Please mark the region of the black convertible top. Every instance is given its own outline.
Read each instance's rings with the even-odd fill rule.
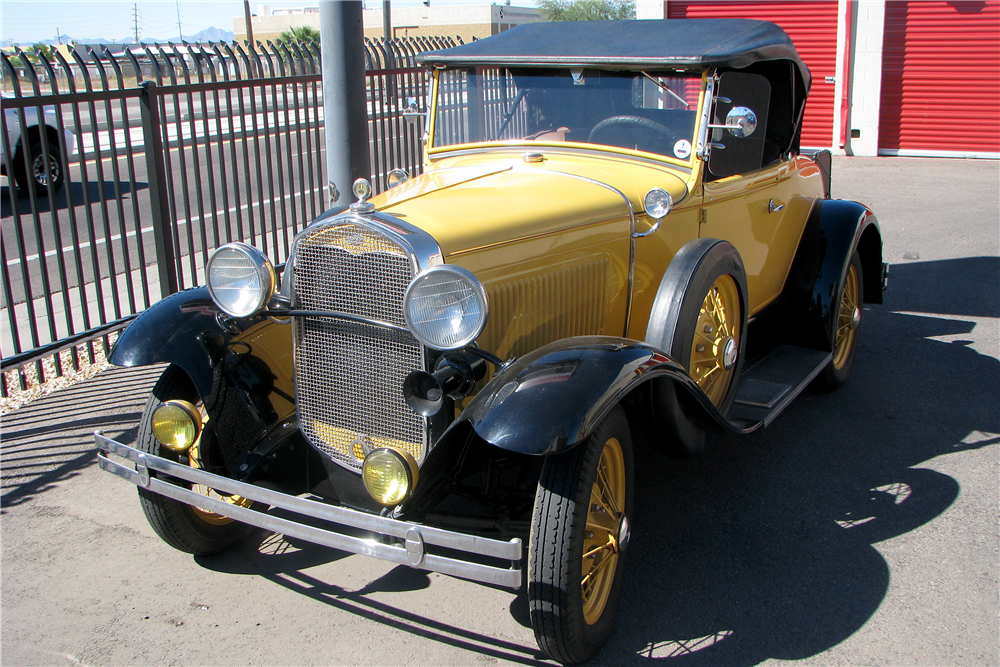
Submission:
[[[810,83],[810,72],[800,59],[793,43],[783,29],[773,23],[747,19],[670,19],[666,20],[582,21],[522,24],[492,37],[453,48],[422,53],[416,56],[417,62],[430,66],[506,65],[511,66],[574,66],[608,69],[632,69],[733,67],[742,68],[759,61],[788,60],[797,64],[807,91]]]

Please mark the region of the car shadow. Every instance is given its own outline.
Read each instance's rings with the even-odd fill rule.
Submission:
[[[381,592],[403,592],[421,590],[431,586],[429,573],[405,566],[397,566],[357,590],[344,589],[335,584],[319,580],[306,572],[310,568],[334,562],[354,554],[320,546],[293,538],[260,532],[257,539],[251,540],[230,551],[212,556],[195,556],[196,562],[207,569],[227,573],[260,576],[276,584],[329,606],[406,633],[508,662],[529,665],[553,664],[544,661],[537,648],[499,639],[411,612],[374,599],[371,594]]]
[[[114,201],[121,197],[124,201],[130,195],[149,188],[148,183],[144,182],[132,183],[128,181],[121,181],[117,183],[118,192],[116,192],[116,182],[112,180],[92,181],[85,184],[77,181],[67,183],[54,197],[56,210],[68,210],[70,200],[74,206],[81,206],[87,201],[94,203],[102,201]],[[0,217],[12,217],[14,213],[14,204],[11,200],[12,193],[17,198],[16,205],[20,216],[32,216],[31,199],[27,196],[19,196],[9,185],[0,187]],[[53,208],[49,197],[35,197],[36,209],[39,214],[49,213]]]
[[[997,318],[996,293],[980,287],[1000,283],[1000,258],[980,257],[894,266],[885,305],[866,308],[860,347],[850,382],[836,393],[805,392],[770,428],[748,438],[721,436],[701,458],[676,463],[646,452],[638,452],[637,504],[626,580],[616,632],[594,661],[634,665],[665,658],[678,665],[753,665],[768,659],[792,660],[811,657],[847,639],[872,617],[886,596],[891,576],[889,565],[873,544],[907,533],[941,515],[959,495],[959,483],[950,476],[921,466],[937,456],[1000,444],[1000,361],[973,350],[967,337],[977,324],[961,318]]]

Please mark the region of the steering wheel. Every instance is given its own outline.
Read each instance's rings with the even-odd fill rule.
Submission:
[[[629,115],[616,115],[603,120],[593,127],[588,138],[588,143],[597,143],[631,149],[636,149],[667,154],[677,140],[677,136],[665,125],[644,117]]]

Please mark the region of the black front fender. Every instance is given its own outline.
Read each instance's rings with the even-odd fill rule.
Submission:
[[[205,287],[198,287],[176,293],[158,302],[139,315],[121,334],[113,347],[109,360],[113,364],[125,367],[135,367],[167,362],[177,365],[187,373],[201,396],[208,396],[212,389],[213,377],[214,351],[221,350],[230,336],[217,321],[218,310]]]
[[[728,424],[678,362],[656,348],[638,341],[600,336],[568,338],[549,344],[524,356],[503,370],[484,387],[458,418],[453,427],[467,421],[480,438],[497,447],[522,454],[549,455],[568,450],[585,440],[612,407],[640,385],[655,378],[670,380],[687,390],[704,410],[721,423]]]

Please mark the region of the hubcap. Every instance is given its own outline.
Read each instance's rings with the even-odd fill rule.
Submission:
[[[49,171],[47,176],[45,169],[45,156],[39,155],[34,161],[32,170],[34,179],[39,185],[48,185],[49,182],[54,182],[58,179],[60,167],[58,161],[51,158],[49,160]]]
[[[837,332],[834,347],[833,365],[837,369],[843,369],[850,355],[856,333],[861,321],[860,299],[857,272],[853,264],[849,267],[845,282],[839,311]]]
[[[590,496],[583,550],[581,583],[584,618],[590,626],[599,620],[607,603],[614,579],[619,555],[626,545],[629,537],[629,524],[624,514],[625,500],[625,473],[624,458],[620,444],[616,438],[609,438],[604,447]]]
[[[737,347],[736,342],[733,338],[729,337],[725,342],[722,360],[724,370],[728,371],[732,369],[735,364],[737,355]]]
[[[724,275],[719,277],[708,291],[701,307],[692,343],[689,370],[691,376],[715,405],[720,406],[725,399],[732,379],[739,349],[740,329],[740,305],[738,288],[732,277]]]

